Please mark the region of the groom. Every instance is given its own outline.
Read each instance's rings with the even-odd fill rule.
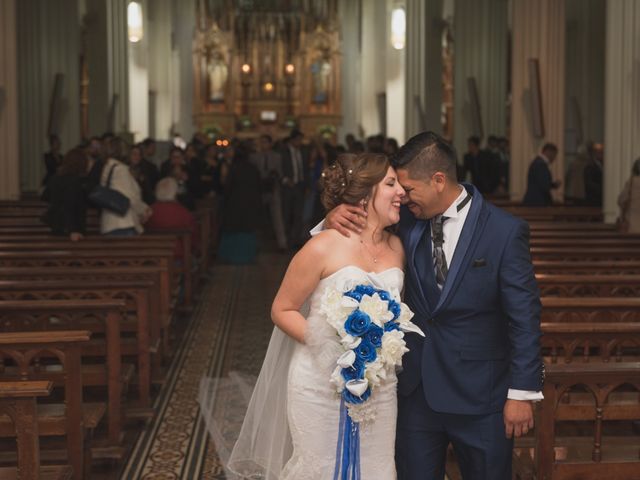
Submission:
[[[400,150],[393,161],[406,195],[397,232],[403,242],[407,258],[405,301],[415,313],[414,321],[426,334],[426,339],[412,334],[405,337],[410,351],[404,356],[403,371],[399,376],[396,461],[399,480],[428,480],[444,478],[447,446],[452,443],[464,480],[510,480],[513,438],[527,433],[533,426],[533,401],[542,399],[543,369],[539,349],[541,306],[529,252],[529,233],[527,224],[486,202],[474,186],[456,182],[456,153],[447,142],[431,131],[413,136]],[[324,227],[337,229],[346,234],[361,227],[365,212],[355,207],[343,205],[328,214]]]

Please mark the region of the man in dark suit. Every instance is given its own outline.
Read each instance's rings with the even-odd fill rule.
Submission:
[[[431,131],[414,136],[400,149],[394,163],[406,195],[397,232],[403,242],[407,259],[405,300],[415,314],[413,321],[426,333],[426,338],[410,335],[405,337],[409,351],[403,358],[403,370],[398,379],[398,418],[396,444],[396,464],[399,480],[439,480],[444,478],[447,446],[452,443],[464,480],[511,480],[512,437],[526,434],[533,426],[532,401],[541,399],[543,369],[539,349],[541,305],[529,253],[529,233],[527,223],[486,202],[474,186],[456,182],[456,153],[448,143]],[[341,205],[328,214],[325,226],[345,232],[343,225],[356,229],[363,212],[356,207]]]
[[[464,156],[464,161],[463,165],[465,173],[469,172],[471,176],[471,181],[474,185],[481,193],[486,194],[494,193],[498,186],[500,181],[501,170],[499,157],[489,149],[483,150],[480,149],[480,139],[476,136],[471,136],[468,140],[468,151]]]
[[[552,204],[551,190],[557,188],[561,185],[561,181],[553,181],[552,175],[549,167],[554,161],[558,152],[557,146],[551,143],[547,143],[543,147],[541,154],[536,157],[531,163],[528,171],[527,184],[527,189],[523,201],[523,205],[528,206],[548,206]]]
[[[585,203],[590,206],[602,206],[603,180],[603,144],[593,144],[593,154],[590,161],[584,168],[584,179]]]
[[[303,147],[304,134],[295,128],[287,140],[281,153],[282,161],[282,205],[285,230],[288,238],[288,246],[294,248],[300,246],[303,242],[303,219],[308,163],[308,157]]]

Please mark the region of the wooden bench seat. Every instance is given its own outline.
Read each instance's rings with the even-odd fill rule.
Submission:
[[[543,260],[533,259],[533,263],[536,274],[616,274],[620,275],[635,274],[640,274],[640,259],[634,260],[610,260],[604,259],[588,261],[584,260],[579,260],[565,261],[560,259],[552,260]]]
[[[11,436],[17,438],[17,467],[0,467],[0,480],[37,480],[67,480],[72,478],[72,470],[70,466],[64,465],[48,466],[44,467],[40,466],[40,454],[38,424],[36,417],[36,398],[49,396],[53,387],[52,382],[42,381],[24,381],[10,382],[2,381],[0,385],[0,418],[4,418],[10,423]]]
[[[57,280],[10,280],[0,281],[0,300],[42,300],[121,299],[125,301],[125,307],[123,318],[120,323],[120,329],[121,335],[131,332],[135,333],[137,340],[133,354],[137,356],[139,399],[142,407],[148,407],[150,403],[151,361],[151,343],[157,349],[159,338],[160,326],[158,318],[150,319],[149,304],[149,299],[153,282],[146,280],[75,280],[71,278],[64,281],[63,285]],[[95,333],[100,333],[102,324],[98,324],[90,330]],[[124,355],[131,354],[129,350],[122,348],[120,352]],[[88,378],[84,385],[95,385],[95,383],[88,383]],[[152,326],[151,321],[157,322]]]
[[[629,322],[636,323],[640,322],[640,298],[634,297],[542,297],[542,322],[563,323],[616,323]]]
[[[71,331],[39,332],[22,332],[0,333],[0,357],[4,366],[9,359],[18,369],[19,375],[11,376],[4,370],[0,371],[0,381],[44,380],[53,384],[58,383],[64,390],[63,403],[57,404],[38,405],[37,410],[34,402],[32,415],[34,427],[40,436],[61,435],[66,436],[66,449],[69,463],[73,468],[75,479],[89,478],[90,464],[90,450],[85,445],[85,439],[90,438],[91,429],[99,423],[104,414],[104,407],[88,408],[91,412],[86,415],[83,406],[80,347],[91,336],[89,331]],[[39,356],[53,354],[62,368],[55,379],[44,378],[38,368]],[[2,433],[6,436],[12,436],[9,418],[0,416],[0,422],[3,426]],[[40,417],[39,413],[52,415]],[[83,419],[90,423],[84,424]]]
[[[4,331],[23,332],[28,329],[34,330],[33,335],[37,337],[52,335],[58,331],[70,330],[79,327],[89,331],[98,323],[104,324],[106,331],[105,339],[102,343],[106,345],[104,356],[108,371],[107,379],[108,401],[108,434],[111,442],[119,443],[122,421],[121,395],[123,390],[121,370],[121,348],[120,323],[125,305],[124,300],[112,300],[24,300],[0,301],[0,324]],[[4,342],[10,342],[12,337],[7,337]]]

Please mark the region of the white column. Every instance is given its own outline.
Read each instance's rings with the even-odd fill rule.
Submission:
[[[154,0],[147,3],[148,20],[149,58],[149,89],[154,92],[154,104],[151,108],[149,119],[149,134],[158,139],[169,139],[172,122],[172,97],[174,93],[171,88],[171,55],[172,51],[171,10],[171,0]]]
[[[528,167],[532,159],[540,150],[544,143],[551,142],[558,146],[559,154],[551,168],[554,179],[564,179],[564,165],[565,49],[565,6],[563,1],[553,0],[513,0],[512,13],[512,78],[510,192],[512,199],[521,200],[525,192]],[[531,98],[531,85],[529,79],[529,59],[537,59],[539,64],[541,107],[544,126],[544,136],[540,138],[534,136],[532,123]],[[560,198],[562,191],[555,191]]]
[[[385,57],[386,69],[386,117],[387,136],[396,139],[401,146],[405,141],[405,89],[406,85],[405,72],[405,57],[406,47],[400,50],[396,50],[391,44],[391,16],[393,8],[401,4],[394,0],[387,0],[386,25],[386,53]]]
[[[362,24],[361,12],[362,6],[361,0],[353,0],[346,2],[339,2],[338,6],[339,12],[342,61],[341,70],[341,99],[342,123],[338,130],[338,142],[344,144],[346,135],[350,133],[357,136],[360,123],[360,108],[361,56],[361,39],[360,35]]]
[[[16,39],[16,5],[15,0],[3,0],[0,4],[0,63],[1,67],[0,72],[0,199],[18,199],[20,192],[18,132],[18,113],[17,102],[18,92],[16,54],[17,50]]]
[[[172,0],[173,39],[172,72],[172,89],[174,96],[173,116],[174,130],[186,139],[190,139],[195,131],[193,116],[194,107],[193,102],[193,88],[194,84],[193,69],[193,59],[192,52],[196,21],[196,11],[195,0]]]
[[[507,10],[507,0],[456,0],[454,18],[454,144],[460,156],[466,151],[467,138],[472,135],[480,135],[473,119],[468,84],[469,77],[475,79],[482,123],[484,140],[491,134],[502,136],[506,133],[507,88],[508,68],[507,47],[508,33]]]
[[[606,28],[605,119],[604,197],[605,221],[614,221],[618,214],[617,197],[631,173],[632,164],[640,155],[640,80],[640,4],[635,0],[616,0],[607,2]]]
[[[378,94],[386,92],[386,67],[385,62],[386,40],[386,0],[367,0],[362,2],[362,49],[360,101],[361,110],[360,119],[364,137],[381,133],[380,111],[378,105]]]
[[[132,135],[133,142],[139,142],[148,136],[149,128],[149,80],[150,48],[150,32],[148,18],[148,10],[150,2],[140,1],[142,7],[143,23],[143,37],[139,42],[133,43],[129,41],[127,43],[128,64],[129,116],[129,120],[128,124]]]
[[[442,22],[442,0],[407,0],[407,36],[406,59],[405,121],[406,139],[424,130],[432,130],[438,133],[442,132],[441,114],[442,100],[442,50],[441,46]],[[418,104],[421,106],[425,119],[420,118]]]
[[[78,0],[60,0],[44,2],[32,0],[22,0],[17,4],[18,71],[19,93],[18,97],[20,142],[21,182],[23,191],[34,191],[39,188],[44,174],[43,153],[49,148],[47,139],[52,95],[57,74],[63,74],[62,86],[55,110],[56,114],[53,123],[53,132],[61,138],[63,152],[78,144],[80,139],[79,59],[80,31],[78,20]]]

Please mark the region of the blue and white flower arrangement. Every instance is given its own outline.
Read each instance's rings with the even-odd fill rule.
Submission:
[[[339,357],[330,379],[341,399],[340,427],[334,479],[355,480],[360,479],[359,456],[359,426],[375,420],[375,408],[370,407],[370,400],[375,394],[375,390],[386,380],[388,375],[402,364],[402,357],[408,350],[404,339],[405,333],[416,333],[424,337],[422,330],[411,322],[414,313],[401,301],[398,290],[390,292],[364,283],[343,291],[336,288],[327,288],[320,304],[327,322],[337,333],[344,351]]]

